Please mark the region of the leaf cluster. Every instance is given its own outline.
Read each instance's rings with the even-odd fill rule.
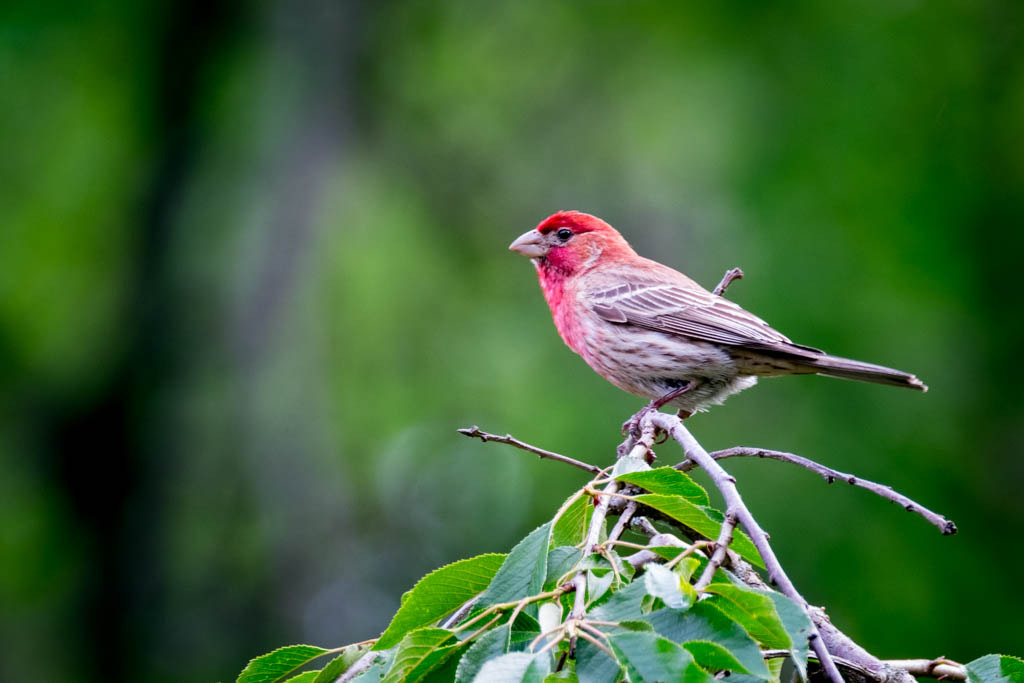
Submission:
[[[584,683],[615,683],[619,681],[679,681],[709,683],[727,674],[732,683],[778,682],[787,659],[800,679],[808,678],[810,621],[801,607],[777,591],[749,585],[728,569],[716,566],[711,582],[699,595],[694,585],[709,563],[708,543],[719,535],[724,515],[711,506],[707,492],[686,474],[668,467],[652,469],[642,460],[622,458],[607,478],[599,477],[570,496],[547,523],[532,531],[507,554],[486,554],[452,563],[425,575],[405,596],[386,630],[376,640],[331,650],[305,645],[285,647],[250,661],[236,683],[328,683],[352,669],[345,680],[373,683],[456,681],[462,683],[577,681]],[[621,483],[620,501],[631,501],[640,513],[652,519],[676,541],[672,545],[635,543],[621,538],[624,525],[616,525],[610,539],[607,519],[597,518],[600,542],[594,547],[588,543],[594,516],[594,485],[613,481]],[[971,683],[1024,680],[1024,662],[991,654],[966,665]],[[737,529],[731,548],[742,561],[763,568],[763,563],[750,539]],[[298,671],[328,654],[333,656],[322,669]],[[632,555],[646,551],[655,559],[642,563]]]

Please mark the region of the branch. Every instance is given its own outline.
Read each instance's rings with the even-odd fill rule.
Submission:
[[[721,297],[732,282],[737,279],[741,279],[744,275],[743,271],[739,267],[728,270],[725,274],[722,279],[713,291],[713,294]]]
[[[368,669],[378,657],[380,653],[376,651],[370,650],[363,655],[336,679],[334,683],[347,683]]]
[[[450,628],[454,626],[464,619],[478,602],[482,593],[473,597],[467,601],[454,613],[440,624],[440,628]]]
[[[704,571],[694,586],[695,591],[699,594],[704,591],[711,582],[716,571],[722,564],[726,557],[728,547],[732,541],[737,521],[737,515],[730,506],[726,513],[719,536],[716,542],[714,551]]]
[[[649,529],[654,533],[649,533],[650,539],[648,545],[648,549],[641,550],[623,559],[635,569],[637,569],[653,561],[662,560],[661,556],[649,548],[670,546],[671,547],[685,548],[688,546],[675,536],[668,534],[663,534],[656,531],[653,526]],[[647,528],[642,531],[648,532]]]
[[[903,670],[912,675],[952,680],[968,680],[965,667],[961,664],[954,662],[943,657],[930,660],[926,659],[892,660],[887,660],[883,663],[895,669]]]
[[[464,436],[480,438],[485,443],[489,441],[506,444],[537,455],[542,459],[549,459],[564,463],[593,474],[598,474],[603,470],[597,467],[554,452],[548,451],[521,441],[508,434],[501,436],[484,432],[475,425],[469,428],[463,428],[456,430]]]
[[[583,620],[586,614],[586,577],[585,572],[581,570],[577,573],[572,582],[575,592],[573,604],[569,617],[568,622],[574,624]],[[576,644],[576,634],[574,629],[570,638],[569,649],[570,656],[575,658]]]
[[[629,524],[637,509],[638,505],[635,501],[629,501],[620,516],[616,524],[608,535],[608,540],[613,541],[619,539]]]
[[[940,530],[944,535],[952,535],[958,531],[955,523],[919,504],[908,497],[895,491],[892,487],[865,480],[852,475],[835,470],[804,457],[787,452],[749,447],[735,447],[714,452],[709,455],[714,459],[720,460],[732,457],[754,457],[772,459],[796,465],[817,473],[830,484],[838,480],[863,488],[899,505],[908,511],[917,513]],[[697,463],[689,458],[674,467],[681,471],[688,471],[697,467]]]
[[[740,447],[707,453],[677,418],[663,413],[652,413],[642,417],[639,437],[630,436],[618,449],[619,454],[642,458],[649,454],[658,428],[664,430],[680,444],[688,458],[675,467],[681,471],[689,471],[699,466],[707,471],[725,499],[727,514],[708,565],[695,586],[700,591],[709,584],[717,568],[726,564],[739,580],[754,588],[769,589],[758,573],[729,547],[736,524],[742,524],[765,561],[770,581],[807,612],[813,625],[809,640],[825,675],[834,683],[848,682],[913,683],[915,675],[966,681],[964,666],[943,658],[882,661],[870,654],[832,624],[822,608],[811,607],[795,589],[768,543],[768,538],[741,499],[733,478],[716,461],[732,457],[757,457],[778,460],[803,467],[817,473],[830,483],[838,479],[867,489],[920,515],[947,534],[956,533],[955,524],[888,487],[837,471],[798,455],[765,449]],[[659,533],[647,518],[636,514],[645,510],[629,497],[620,495],[620,482],[604,480],[608,483],[601,492],[586,486],[595,499],[595,508],[584,544],[587,553],[602,552],[600,539],[608,514],[613,510],[621,510],[620,518],[608,536],[609,541],[617,539],[627,527],[651,537],[648,548],[624,559],[636,568],[660,557],[649,549],[655,545],[687,546],[673,535]],[[574,642],[577,636],[592,640],[582,629],[586,618],[585,570],[578,570],[569,583],[557,589],[558,594],[574,590],[577,594],[568,618],[559,627]],[[508,444],[547,459],[559,461],[599,476],[606,470],[522,442],[509,435],[502,436],[486,433],[475,427],[458,430],[462,435]],[[352,667],[362,672],[372,663],[373,657],[365,656]],[[716,290],[724,290],[736,276],[730,271]],[[784,649],[764,652],[766,658],[788,656]]]
[[[766,535],[746,506],[736,488],[735,479],[722,468],[693,437],[679,418],[658,412],[645,416],[645,420],[669,433],[681,446],[685,454],[707,472],[725,499],[728,510],[734,511],[738,520],[746,530],[765,563],[770,579],[779,586],[782,592],[800,605],[805,611],[809,611],[807,602],[799,593],[785,572],[770,545]],[[844,682],[815,626],[809,635],[810,642],[826,675],[834,683]]]

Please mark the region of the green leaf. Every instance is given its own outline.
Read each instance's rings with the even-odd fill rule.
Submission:
[[[523,652],[504,654],[486,662],[474,679],[474,683],[542,683],[551,670],[551,657],[547,652],[535,655]]]
[[[566,681],[570,683],[579,683],[579,679],[576,673],[573,660],[568,660],[561,670],[550,674],[544,679],[544,683],[558,683],[562,681]]]
[[[619,459],[616,463],[610,475],[614,479],[621,475],[633,472],[651,470],[650,466],[644,459],[631,456],[627,456]]]
[[[370,667],[352,679],[353,683],[379,683],[383,678],[390,667],[395,652],[394,648],[380,653],[379,658],[375,660]]]
[[[1024,683],[1024,660],[1010,656],[989,654],[966,664],[969,683]]]
[[[593,508],[590,497],[580,490],[568,498],[556,513],[551,533],[551,547],[575,546],[582,542],[588,530],[591,515]]]
[[[453,648],[457,648],[458,644],[442,647],[447,642],[453,638],[452,632],[446,629],[434,628],[424,628],[409,632],[398,645],[392,664],[384,680],[387,683],[398,683],[402,681],[415,681],[443,662],[452,652]]]
[[[618,476],[617,480],[636,485],[653,494],[673,495],[680,496],[698,506],[708,506],[710,501],[706,490],[686,474],[671,467],[660,467],[660,468],[644,471],[629,472]]]
[[[688,683],[709,682],[715,680],[697,666],[691,654],[675,643],[651,633],[637,632],[628,632],[609,636],[609,641],[618,658],[626,665],[633,681],[680,681]]]
[[[319,674],[319,669],[314,671],[310,671],[304,672],[288,679],[287,678],[287,683],[312,683]]]
[[[524,650],[529,643],[542,631],[538,621],[524,612],[520,612],[512,626],[510,641],[509,646],[509,651],[517,651]]]
[[[683,648],[690,652],[697,664],[710,673],[725,671],[747,673],[745,669],[727,648],[714,642],[702,640],[691,640],[681,644]],[[770,680],[770,674],[762,677],[766,680]]]
[[[602,597],[610,588],[615,578],[613,571],[591,570],[586,571],[587,597],[588,602],[596,601]]]
[[[619,663],[585,639],[579,639],[577,643],[576,658],[576,673],[580,683],[615,683],[620,675],[621,669]]]
[[[236,683],[271,683],[284,680],[287,675],[328,652],[326,649],[307,645],[294,645],[283,647],[251,660],[237,678]]]
[[[546,576],[550,530],[550,522],[537,528],[513,548],[487,588],[480,601],[480,606],[485,606],[517,600],[537,593],[542,590]]]
[[[343,672],[347,670],[364,654],[369,650],[369,646],[363,646],[349,645],[336,657],[327,664],[313,681],[313,683],[333,683]]]
[[[732,584],[724,583],[711,583],[706,590],[714,595],[707,602],[712,604],[742,626],[751,636],[765,647],[771,648],[788,649],[792,643],[789,636],[782,624],[775,608],[775,602],[766,594],[740,588]]]
[[[643,579],[645,590],[653,597],[661,599],[667,607],[682,609],[690,606],[690,598],[681,590],[681,576],[659,564],[651,563],[646,566]]]
[[[669,496],[657,494],[644,494],[636,497],[637,501],[661,512],[678,521],[709,539],[716,540],[721,529],[721,512],[702,506],[698,506],[679,496]],[[736,529],[730,547],[746,560],[759,567],[764,567],[764,563],[750,539],[741,530]],[[712,514],[720,519],[715,519]]]
[[[419,679],[421,683],[451,683],[456,679],[457,668],[463,654],[467,651],[472,642],[465,641],[453,646],[447,646],[453,648],[449,655],[445,656],[443,662],[436,666],[431,670]]]
[[[807,660],[809,652],[809,636],[812,630],[811,620],[803,609],[789,598],[775,591],[768,591],[763,593],[772,599],[781,623],[790,639],[790,658],[799,672],[801,679],[807,679]]]
[[[647,592],[643,581],[637,580],[614,592],[608,600],[590,612],[590,616],[593,620],[616,622],[627,620],[635,620],[640,618],[642,601]]]
[[[553,549],[548,553],[546,574],[547,576],[546,587],[552,589],[556,581],[571,571],[582,558],[584,553],[583,549],[570,546],[560,546]]]
[[[452,563],[426,575],[415,585],[385,631],[372,649],[378,651],[392,648],[411,630],[429,625],[448,614],[485,589],[494,577],[506,556],[499,554],[486,554]]]
[[[470,683],[481,669],[485,662],[508,652],[510,643],[511,627],[508,623],[483,633],[476,639],[461,658],[458,667],[455,678],[458,683]]]
[[[735,665],[719,666],[721,658],[703,659],[697,654],[706,654],[710,657],[713,653],[698,648],[691,651],[698,663],[707,668],[726,668],[741,673],[748,673],[764,679],[771,679],[770,673],[764,662],[760,648],[741,626],[706,601],[701,601],[686,611],[664,609],[653,612],[645,617],[659,634],[677,643],[708,641],[724,647],[735,661]]]

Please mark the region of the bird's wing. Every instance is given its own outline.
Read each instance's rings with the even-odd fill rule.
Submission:
[[[790,340],[763,321],[732,302],[704,290],[694,283],[690,287],[681,284],[639,280],[588,291],[586,297],[593,311],[609,322],[631,325],[668,334],[684,336],[703,341],[740,346],[771,347],[778,345],[791,346]]]

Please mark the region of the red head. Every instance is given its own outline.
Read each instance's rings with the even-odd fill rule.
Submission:
[[[542,272],[553,271],[564,276],[573,275],[588,269],[609,255],[636,255],[619,233],[606,222],[592,215],[576,211],[560,211],[542,221],[535,229],[523,234],[510,245],[510,249],[531,258]]]

